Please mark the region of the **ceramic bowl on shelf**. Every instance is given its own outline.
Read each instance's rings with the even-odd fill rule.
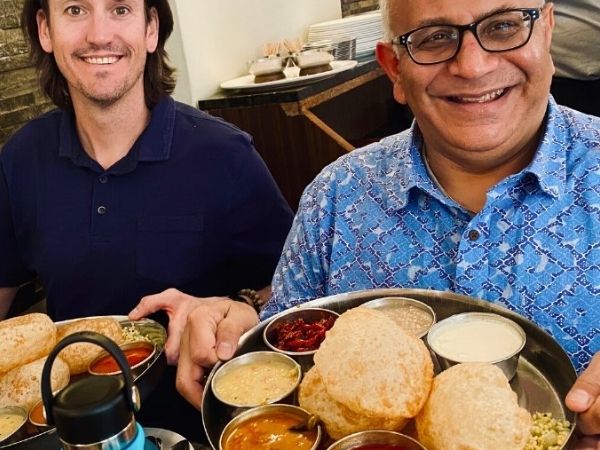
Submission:
[[[250,63],[249,72],[251,74],[257,76],[269,75],[278,73],[283,72],[284,66],[284,58],[277,56],[272,57],[268,57],[262,58],[255,60]]]
[[[333,55],[328,51],[317,49],[312,50],[307,50],[296,54],[295,59],[297,66],[303,69],[327,65],[334,59]]]

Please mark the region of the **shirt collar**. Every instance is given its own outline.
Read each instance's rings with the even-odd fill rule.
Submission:
[[[417,124],[414,120],[411,129],[383,140],[382,145],[390,150],[383,165],[382,165],[379,178],[383,181],[382,194],[387,207],[396,210],[404,208],[409,200],[410,191],[416,188],[424,191],[444,202],[446,200],[436,188],[429,176],[423,160],[421,151],[423,142],[422,136]]]
[[[544,125],[544,129],[540,143],[532,161],[529,166],[524,169],[523,173],[528,173],[533,174],[536,178],[539,186],[542,191],[555,198],[559,197],[566,190],[566,159],[567,153],[576,139],[571,133],[571,129],[565,116],[552,97],[550,98]]]
[[[111,167],[108,171],[114,174],[130,172],[134,170],[138,162],[145,162],[164,161],[169,159],[174,134],[176,105],[171,97],[166,96],[161,99],[152,110],[149,124],[136,141],[126,156]],[[61,118],[60,129],[60,140],[58,152],[60,157],[70,158],[76,165],[89,168],[99,172],[105,172],[84,150],[79,139],[76,128],[74,114],[66,111]]]

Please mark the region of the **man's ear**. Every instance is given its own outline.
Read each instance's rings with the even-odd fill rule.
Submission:
[[[48,53],[52,53],[53,49],[52,42],[50,35],[49,24],[48,18],[42,9],[39,9],[36,14],[36,18],[38,30],[38,36],[41,46],[44,51]]]
[[[155,7],[151,7],[149,13],[150,11],[150,18],[147,24],[146,38],[147,42],[147,53],[155,53],[158,44],[159,30],[159,20],[157,11]]]
[[[545,35],[548,45],[548,49],[550,49],[552,40],[552,34],[555,24],[553,4],[552,2],[548,2],[544,7],[544,11],[541,13],[547,17],[545,22],[546,26],[544,30]]]
[[[393,85],[393,94],[396,101],[402,104],[406,104],[406,96],[401,81],[401,74],[397,57],[392,44],[390,43],[378,42],[376,49],[376,56],[380,65],[386,73]]]

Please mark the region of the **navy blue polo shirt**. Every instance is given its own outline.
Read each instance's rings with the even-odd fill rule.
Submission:
[[[221,120],[166,97],[153,109],[150,123],[125,157],[106,171],[85,153],[78,138],[72,114],[57,109],[32,121],[12,137],[0,155],[0,286],[16,286],[38,275],[46,290],[49,314],[56,320],[100,314],[126,314],[143,296],[174,287],[196,296],[227,295],[245,287],[259,288],[269,284],[292,219],[292,213],[247,134]]]

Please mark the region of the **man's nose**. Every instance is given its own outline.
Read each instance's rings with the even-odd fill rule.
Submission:
[[[468,30],[464,33],[461,46],[453,59],[449,62],[449,69],[452,74],[458,76],[465,78],[478,78],[496,69],[498,64],[498,54],[486,51],[481,46],[472,32]]]
[[[105,13],[95,13],[92,14],[88,24],[87,33],[87,39],[89,43],[99,45],[105,45],[111,42],[114,34],[111,19]]]

